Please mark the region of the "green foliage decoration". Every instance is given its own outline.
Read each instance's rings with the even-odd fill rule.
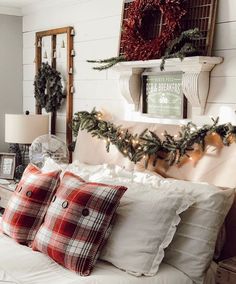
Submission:
[[[185,156],[189,157],[191,151],[194,151],[197,147],[204,151],[206,146],[205,140],[206,136],[213,133],[219,135],[224,145],[228,146],[235,140],[236,134],[236,127],[229,123],[220,125],[218,125],[218,118],[214,120],[212,125],[204,125],[199,128],[191,122],[186,125],[182,126],[178,135],[172,135],[166,132],[165,132],[161,138],[153,132],[147,129],[140,134],[132,134],[121,126],[116,126],[113,122],[102,120],[102,114],[94,108],[91,112],[83,111],[75,113],[71,126],[75,137],[77,137],[79,130],[85,130],[95,137],[102,139],[106,142],[106,149],[109,153],[110,145],[112,144],[126,157],[131,161],[136,163],[144,159],[147,167],[151,157],[154,167],[160,159],[165,159],[169,165],[178,164]]]
[[[35,75],[34,86],[34,96],[36,100],[38,106],[42,107],[40,108],[45,108],[46,112],[53,112],[58,110],[61,106],[62,100],[66,97],[63,93],[61,79],[61,75],[57,70],[53,68],[47,63],[42,63],[42,64],[36,76]]]
[[[121,55],[122,56],[107,58],[108,59],[94,60],[87,60],[88,63],[94,63],[103,64],[99,66],[94,66],[93,69],[96,70],[100,71],[108,69],[120,62],[126,61],[125,57]]]
[[[160,70],[163,71],[164,69],[166,59],[171,58],[179,58],[182,60],[186,57],[200,55],[200,53],[196,47],[195,46],[195,41],[199,39],[201,36],[201,34],[198,28],[194,28],[196,29],[191,29],[183,31],[182,33],[173,40],[169,42],[168,46],[165,51],[165,53],[161,58]],[[108,59],[94,60],[87,60],[88,63],[95,63],[99,64],[99,65],[92,67],[95,71],[96,70],[100,71],[108,69],[117,64],[121,62],[128,61],[124,55],[121,55],[117,57],[106,58]]]
[[[164,70],[165,60],[169,58],[178,58],[182,60],[186,57],[200,55],[200,53],[196,47],[195,46],[195,42],[200,39],[201,35],[201,34],[198,28],[194,28],[196,29],[190,29],[182,32],[180,35],[170,42],[166,50],[164,56],[163,55],[161,59],[162,59],[160,67],[161,72],[162,71]]]

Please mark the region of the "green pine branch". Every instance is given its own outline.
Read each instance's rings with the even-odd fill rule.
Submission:
[[[205,149],[205,140],[206,136],[212,133],[218,134],[225,146],[229,146],[236,137],[236,127],[231,125],[230,123],[218,125],[218,119],[214,120],[212,125],[205,125],[199,128],[191,122],[184,126],[182,128],[177,137],[165,132],[162,138],[153,132],[147,129],[140,134],[132,134],[127,130],[108,121],[102,120],[101,113],[93,109],[92,112],[83,111],[75,113],[71,126],[75,137],[77,136],[79,130],[86,130],[94,137],[105,140],[106,144],[106,149],[109,153],[110,145],[114,145],[121,153],[131,161],[135,163],[145,159],[147,166],[151,157],[153,160],[153,166],[157,164],[158,160],[165,159],[169,165],[178,164],[185,156],[189,157],[190,153],[195,150],[197,145],[203,152]]]
[[[171,41],[168,47],[165,52],[164,56],[160,59],[162,59],[160,67],[160,70],[163,71],[164,69],[166,59],[171,58],[178,58],[181,60],[188,56],[192,56],[196,55],[200,53],[197,49],[195,45],[195,41],[199,39],[201,36],[201,34],[198,28],[194,28],[196,29],[192,29],[184,31],[178,37]]]
[[[95,60],[87,60],[88,63],[91,63],[104,64],[99,66],[94,66],[93,69],[96,70],[102,71],[103,70],[108,69],[120,62],[126,61],[124,56],[122,54],[121,56],[108,58],[107,59]]]

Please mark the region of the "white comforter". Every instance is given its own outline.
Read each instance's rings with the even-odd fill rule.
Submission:
[[[17,244],[13,240],[2,234],[0,234],[0,283],[17,284],[96,284],[192,284],[192,281],[185,275],[170,265],[162,264],[158,273],[155,277],[136,277],[128,274],[107,263],[99,261],[96,266],[91,275],[87,277],[83,277],[79,276],[74,273],[67,270],[57,264],[41,253],[32,251],[30,248]]]

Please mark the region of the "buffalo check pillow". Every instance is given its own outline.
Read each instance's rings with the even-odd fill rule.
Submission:
[[[29,164],[23,174],[22,178],[13,194],[3,215],[1,227],[4,233],[17,241],[17,242],[27,244],[33,240],[42,222],[56,188],[59,183],[60,175],[60,171],[55,171],[43,173],[35,165]]]
[[[122,186],[111,185],[99,183],[85,182],[79,177],[70,172],[66,172],[63,177],[60,186],[49,207],[43,224],[40,228],[36,236],[32,245],[32,249],[40,251],[46,254],[58,263],[71,270],[79,273],[84,276],[89,275],[98,256],[102,246],[114,214],[121,198],[126,190],[126,188]]]

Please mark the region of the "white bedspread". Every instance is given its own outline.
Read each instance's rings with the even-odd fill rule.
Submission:
[[[65,269],[57,264],[41,253],[32,251],[30,248],[17,244],[13,240],[2,234],[0,234],[0,283],[17,284],[96,284],[192,284],[192,281],[185,275],[170,265],[162,264],[158,273],[155,277],[136,277],[128,274],[107,263],[99,261],[96,266],[91,275],[87,277],[82,277]]]

